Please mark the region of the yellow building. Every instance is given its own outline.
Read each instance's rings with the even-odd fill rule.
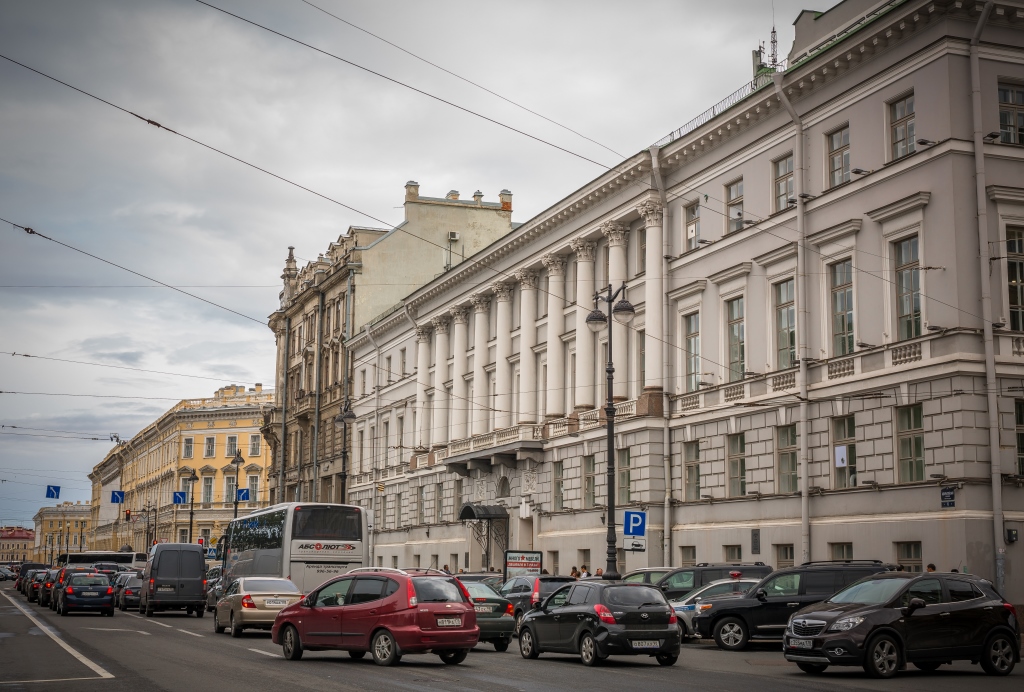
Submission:
[[[94,518],[93,549],[116,550],[126,546],[142,551],[154,542],[188,542],[190,506],[195,508],[191,539],[217,539],[233,516],[236,478],[239,487],[249,489],[249,500],[238,504],[239,516],[268,505],[268,470],[272,468],[272,449],[264,442],[260,431],[265,413],[273,406],[274,394],[258,385],[249,389],[232,385],[217,390],[213,397],[181,401],[131,439],[112,449],[90,474],[93,491],[92,511]],[[123,491],[123,504],[112,503],[112,491]],[[183,493],[184,503],[174,503],[176,493]],[[194,471],[197,481],[189,482]]]
[[[35,530],[33,560],[49,564],[53,564],[57,556],[63,552],[95,549],[90,547],[91,535],[91,504],[87,503],[65,501],[55,506],[41,507],[33,517]]]

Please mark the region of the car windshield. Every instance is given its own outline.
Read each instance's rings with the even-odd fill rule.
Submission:
[[[418,601],[422,603],[443,602],[463,602],[462,590],[453,578],[435,577],[412,578]]]
[[[242,590],[254,593],[300,593],[298,588],[292,581],[285,579],[244,579],[242,585]]]
[[[852,603],[870,605],[879,605],[890,601],[906,584],[912,575],[902,578],[869,579],[850,585],[830,598],[827,602],[832,603]]]
[[[464,585],[472,597],[485,598],[492,598],[498,596],[497,592],[487,584],[483,582],[464,582]]]
[[[612,586],[605,590],[604,600],[610,605],[629,606],[638,606],[648,604],[664,604],[665,600],[661,591],[650,587],[632,586]]]
[[[546,579],[540,580],[540,595],[546,595],[552,593],[566,584],[576,581],[575,578],[569,577],[563,577],[565,578]]]
[[[106,577],[102,576],[80,575],[75,575],[70,582],[72,586],[107,586],[109,583]]]
[[[126,588],[136,587],[140,586],[144,583],[143,580],[137,577],[133,577],[125,584]]]

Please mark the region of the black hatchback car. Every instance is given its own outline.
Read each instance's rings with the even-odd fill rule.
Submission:
[[[1020,659],[1020,623],[1014,606],[1001,597],[987,580],[965,574],[936,574],[889,573],[874,575],[847,587],[824,602],[799,610],[790,620],[783,641],[784,656],[809,674],[821,674],[829,665],[862,666],[871,677],[888,678],[910,663],[922,671],[933,671],[954,660],[969,660],[980,665],[989,675],[1008,675]]]
[[[526,614],[521,623],[519,634],[520,653],[524,658],[534,659],[544,652],[578,654],[585,665],[594,666],[611,655],[646,655],[654,657],[661,666],[675,665],[679,655],[681,638],[675,613],[659,589],[646,585],[617,582],[581,582],[566,585],[558,589],[541,604]]]
[[[774,572],[745,593],[707,598],[701,602],[692,622],[695,633],[704,638],[713,637],[717,645],[724,650],[743,650],[751,638],[779,638],[785,630],[790,616],[805,606],[823,601],[848,585],[870,575],[891,570],[894,566],[871,560],[851,561],[812,562]]]

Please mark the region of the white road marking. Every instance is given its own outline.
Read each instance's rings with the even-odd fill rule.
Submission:
[[[105,631],[128,632],[136,633],[147,636],[151,636],[151,633],[143,631],[137,630],[126,629],[116,628],[99,628],[89,627],[84,629],[99,631]]]
[[[281,658],[282,656],[280,655],[254,648],[249,648],[250,651],[264,655],[270,657]]]
[[[81,677],[77,678],[51,679],[28,680],[8,681],[0,682],[0,685],[24,684],[33,683],[39,683],[60,682],[71,681],[90,680],[101,679],[96,677]]]
[[[168,628],[173,628],[173,626],[153,620],[154,619],[146,619],[146,623],[147,622]]]
[[[33,622],[37,627],[51,638],[55,642],[74,657],[93,671],[101,678],[114,678],[115,676],[108,672],[103,668],[81,654],[60,638],[45,624],[24,608],[7,594],[3,594],[10,602],[14,606]]]
[[[203,637],[203,635],[187,630],[179,628],[178,627],[178,631],[197,637]]]

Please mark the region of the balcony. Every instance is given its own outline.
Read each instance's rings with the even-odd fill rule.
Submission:
[[[291,406],[291,412],[296,418],[303,419],[308,419],[311,414],[313,408],[315,397],[312,393],[308,393],[300,389],[296,393]]]
[[[531,450],[542,451],[544,443],[544,425],[523,424],[501,429],[452,442],[446,450],[441,450],[441,459],[435,451],[435,463],[446,463],[451,470],[466,476],[472,468],[484,467],[488,468],[496,464],[514,465],[519,459],[528,457]]]

